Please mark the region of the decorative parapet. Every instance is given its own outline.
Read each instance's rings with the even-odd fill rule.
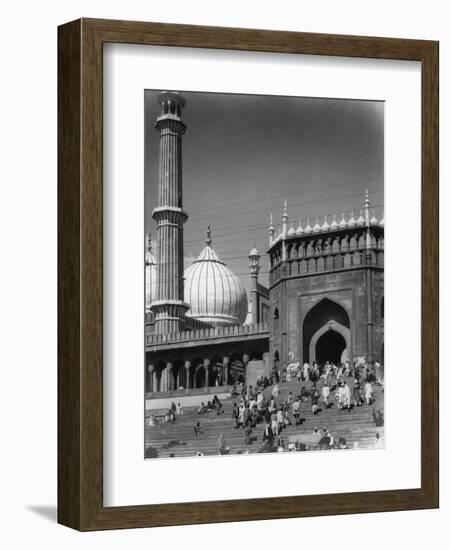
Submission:
[[[312,273],[322,273],[368,266],[380,268],[384,268],[384,227],[377,225],[367,226],[338,228],[321,233],[302,235],[292,235],[281,241],[275,242],[269,250],[270,264],[270,287],[284,277],[303,275],[308,275]]]
[[[359,217],[355,218],[353,210],[348,220],[343,212],[340,221],[335,215],[325,215],[321,224],[318,217],[312,225],[309,217],[305,221],[300,220],[296,229],[293,222],[288,230],[287,225],[289,218],[285,201],[283,211],[281,228],[277,231],[273,225],[273,219],[271,214],[269,229],[269,247],[270,269],[269,286],[272,287],[278,280],[291,276],[298,276],[370,266],[383,269],[384,265],[384,216],[379,221],[375,214],[375,209],[370,209],[369,193],[367,189],[365,199]]]
[[[149,346],[176,342],[180,343],[185,342],[191,342],[197,340],[212,340],[223,337],[236,337],[248,335],[263,336],[268,333],[269,328],[267,323],[257,323],[259,324],[248,325],[220,326],[201,329],[189,330],[179,332],[164,334],[146,334],[146,345]]]

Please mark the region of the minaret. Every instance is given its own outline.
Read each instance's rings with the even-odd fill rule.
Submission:
[[[252,324],[256,324],[260,322],[259,308],[258,299],[258,276],[260,269],[260,263],[259,265],[260,256],[254,244],[253,247],[249,254],[249,264],[251,280],[251,288],[250,292],[251,304],[251,316]]]
[[[155,126],[160,133],[159,159],[158,206],[153,212],[153,218],[157,223],[157,264],[158,268],[157,289],[157,300],[153,302],[151,308],[155,315],[155,332],[161,334],[177,332],[183,330],[185,315],[190,306],[184,302],[184,288],[183,225],[189,217],[182,209],[182,136],[187,128],[181,118],[181,111],[185,104],[184,98],[177,93],[169,92],[159,94],[157,100],[161,108],[160,114],[157,118]]]

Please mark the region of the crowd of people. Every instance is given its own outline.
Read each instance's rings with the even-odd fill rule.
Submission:
[[[244,444],[249,447],[258,442],[259,446],[255,451],[266,452],[306,450],[306,445],[294,445],[283,433],[287,426],[298,426],[304,423],[305,419],[302,415],[303,403],[310,407],[313,415],[317,416],[325,409],[336,406],[339,411],[351,412],[353,408],[374,405],[374,385],[379,384],[383,390],[383,384],[377,375],[377,363],[372,369],[364,362],[359,363],[347,361],[337,365],[327,361],[323,366],[315,362],[310,365],[306,363],[301,366],[297,363],[288,365],[282,375],[275,366],[269,377],[260,377],[254,385],[246,385],[242,382],[235,382],[231,389],[232,404],[231,413],[234,429],[241,430]],[[326,427],[313,429],[312,439],[315,443],[314,448],[340,449],[347,448],[347,443],[344,437],[334,437]],[[212,414],[221,415],[225,413],[223,404],[215,394],[212,400],[201,403],[197,410],[198,416],[206,416]],[[173,423],[183,411],[180,403],[173,402],[164,416],[164,422]],[[298,391],[291,392],[283,399],[280,395],[280,381],[293,382],[298,381]],[[223,434],[219,434],[217,441],[217,450],[219,454],[229,454],[231,449],[227,445]],[[374,408],[372,412],[373,420],[376,427],[384,427],[384,414]],[[196,420],[193,429],[196,438],[205,433],[204,426]],[[262,439],[258,440],[254,433],[258,425],[263,425]],[[158,421],[151,415],[149,419],[149,425],[155,425]],[[380,446],[380,437],[378,432],[374,447]],[[270,386],[272,391],[264,391]]]

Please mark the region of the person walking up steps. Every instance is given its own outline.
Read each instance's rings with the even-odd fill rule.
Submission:
[[[322,398],[325,408],[329,409],[329,401],[330,389],[327,382],[325,382],[322,388]]]
[[[312,387],[310,399],[311,397],[311,404],[312,412],[315,416],[318,412],[318,406],[319,394],[317,389],[315,385]]]
[[[368,381],[367,381],[364,388],[365,400],[367,405],[369,405],[372,403],[373,395],[373,391],[371,383]]]

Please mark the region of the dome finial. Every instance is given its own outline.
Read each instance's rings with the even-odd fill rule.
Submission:
[[[212,241],[211,238],[211,227],[210,218],[209,220],[207,230],[206,234],[207,234],[206,242],[207,246],[210,246]]]

